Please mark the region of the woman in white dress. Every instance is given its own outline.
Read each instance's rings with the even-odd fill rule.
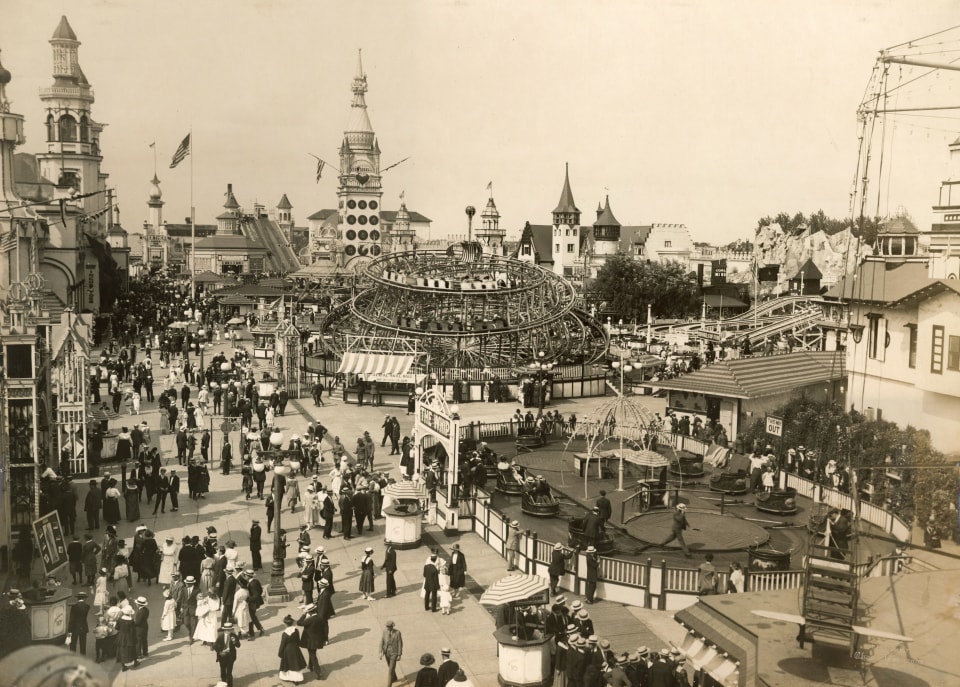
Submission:
[[[179,552],[179,547],[175,542],[174,537],[171,536],[166,538],[165,544],[161,548],[161,553],[162,559],[158,579],[159,584],[164,585],[168,585],[172,583],[172,575],[176,570],[178,562]]]
[[[94,606],[99,608],[101,613],[105,609],[109,599],[108,588],[108,569],[102,568],[99,572],[94,584]]]
[[[308,486],[306,489],[305,504],[305,520],[308,528],[311,528],[318,524],[317,520],[316,501],[316,495],[313,486]]]
[[[204,409],[200,406],[195,406],[195,420],[197,428],[203,429],[204,425]]]
[[[331,480],[330,484],[332,493],[336,496],[340,494],[342,483],[342,476],[340,470],[336,468],[331,470],[329,475]]]
[[[265,422],[267,427],[272,430],[275,425],[275,414],[272,407],[268,407],[265,416]]]
[[[216,596],[198,593],[197,600],[197,609],[196,614],[198,618],[198,622],[193,639],[212,644],[216,641],[219,625],[220,601]]]
[[[441,589],[445,587],[449,588],[450,582],[449,568],[446,560],[438,557],[437,562],[437,566],[439,570],[439,581]]]
[[[241,637],[245,628],[249,628],[251,620],[248,603],[249,599],[249,591],[244,587],[238,585],[235,593],[233,607],[233,614],[235,621],[235,627]],[[253,637],[252,632],[248,638]]]
[[[167,633],[163,641],[171,641],[173,638],[173,632],[176,626],[176,601],[173,599],[169,590],[163,590],[164,604],[161,616],[160,625],[161,630]]]

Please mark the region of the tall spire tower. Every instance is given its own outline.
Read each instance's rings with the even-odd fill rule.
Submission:
[[[500,214],[497,208],[493,197],[491,188],[487,204],[481,213],[481,226],[476,232],[476,237],[484,246],[485,252],[489,252],[497,255],[503,255],[503,243],[505,236],[505,229],[501,229],[499,225]]]
[[[575,204],[569,180],[569,164],[565,162],[565,177],[560,199],[556,207],[553,211],[554,265],[554,272],[562,275],[571,273],[579,255],[580,249],[580,211]]]
[[[340,171],[338,191],[338,209],[340,217],[340,231],[346,262],[358,258],[376,257],[381,251],[380,213],[382,193],[380,170],[380,149],[368,115],[365,99],[367,84],[360,51],[358,51],[357,72],[352,85],[353,98],[349,120],[340,151]]]
[[[104,126],[93,120],[91,110],[94,100],[93,91],[79,64],[78,53],[80,42],[64,15],[50,39],[53,58],[53,85],[40,89],[40,99],[46,109],[46,135],[47,151],[37,155],[41,175],[56,182],[59,194],[65,197],[75,193],[85,194],[105,190],[107,177],[100,169],[102,158],[98,140]],[[96,195],[81,199],[83,213],[88,215],[103,209],[104,197]],[[92,231],[105,236],[108,213],[97,219]]]

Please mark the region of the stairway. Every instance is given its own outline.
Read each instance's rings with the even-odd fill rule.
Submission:
[[[856,648],[857,635],[853,628],[856,623],[859,591],[859,579],[852,562],[855,558],[853,550],[847,551],[845,560],[831,557],[836,551],[822,545],[811,545],[806,565],[803,592],[803,613],[806,623],[798,638],[802,649],[804,641],[811,641],[815,644],[848,649],[852,655]]]

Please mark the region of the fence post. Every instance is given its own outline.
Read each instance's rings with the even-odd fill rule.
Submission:
[[[667,565],[665,560],[661,559],[660,567],[661,569],[661,577],[662,583],[660,596],[658,600],[658,610],[666,610],[667,593]]]
[[[528,558],[528,563],[532,558],[532,571],[529,565],[525,572],[529,574],[536,574],[537,564],[537,555],[538,533],[534,531],[530,534],[531,552]]]
[[[652,559],[648,557],[647,561],[644,565],[646,573],[645,578],[646,582],[644,598],[644,608],[648,609],[652,609],[652,601],[650,592],[651,586]]]
[[[751,571],[749,566],[743,569],[744,575],[744,592],[752,591],[751,588]]]

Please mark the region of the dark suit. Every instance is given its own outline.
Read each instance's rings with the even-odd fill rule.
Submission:
[[[388,545],[384,556],[384,561],[380,568],[386,572],[386,596],[389,597],[395,596],[397,591],[395,579],[395,573],[397,569],[396,556],[396,552],[394,548]]]
[[[316,652],[324,646],[328,638],[328,622],[318,614],[304,615],[298,620],[297,625],[303,627],[303,631],[299,645],[307,651],[309,668],[318,678],[321,672]]]
[[[86,651],[86,639],[89,631],[88,618],[90,606],[86,601],[82,600],[71,606],[68,623],[68,630],[71,634],[70,649],[76,653],[79,645],[79,652],[85,655]]]
[[[438,609],[438,598],[437,594],[439,590],[439,570],[435,564],[432,562],[424,565],[423,572],[425,594],[424,599],[425,610],[431,610],[435,613]]]
[[[220,632],[214,645],[214,651],[216,655],[216,659],[220,666],[221,681],[226,683],[228,687],[233,687],[233,677],[232,672],[237,653],[236,649],[240,646],[240,641],[238,637],[232,633]]]
[[[453,679],[460,668],[459,664],[453,660],[447,659],[440,664],[437,670],[440,687],[445,687],[449,681]]]
[[[253,524],[250,529],[249,538],[249,546],[251,553],[252,569],[257,570],[262,569],[261,548],[261,544],[262,530],[259,524]]]
[[[237,580],[235,576],[231,574],[227,574],[222,588],[221,599],[222,608],[221,615],[221,625],[229,621],[233,616],[233,609],[234,599],[237,587]]]
[[[661,660],[656,660],[649,669],[649,677],[648,684],[652,687],[671,687],[675,684],[674,679],[674,671],[670,664]]]
[[[263,588],[261,582],[255,578],[251,578],[247,585],[249,596],[248,605],[250,616],[250,621],[248,629],[250,636],[252,639],[254,626],[263,634],[263,627],[257,616],[257,610],[264,604],[263,593]]]
[[[193,636],[197,625],[197,618],[196,614],[197,608],[197,596],[199,592],[199,585],[195,584],[194,585],[185,587],[185,601],[183,611],[183,619],[190,642],[191,644],[194,640]]]
[[[138,606],[135,612],[134,618],[134,622],[136,638],[136,654],[137,658],[146,657],[148,654],[148,630],[149,608],[142,606]]]
[[[169,479],[169,493],[172,510],[178,510],[179,505],[178,498],[180,483],[180,477],[177,475],[172,475]]]

